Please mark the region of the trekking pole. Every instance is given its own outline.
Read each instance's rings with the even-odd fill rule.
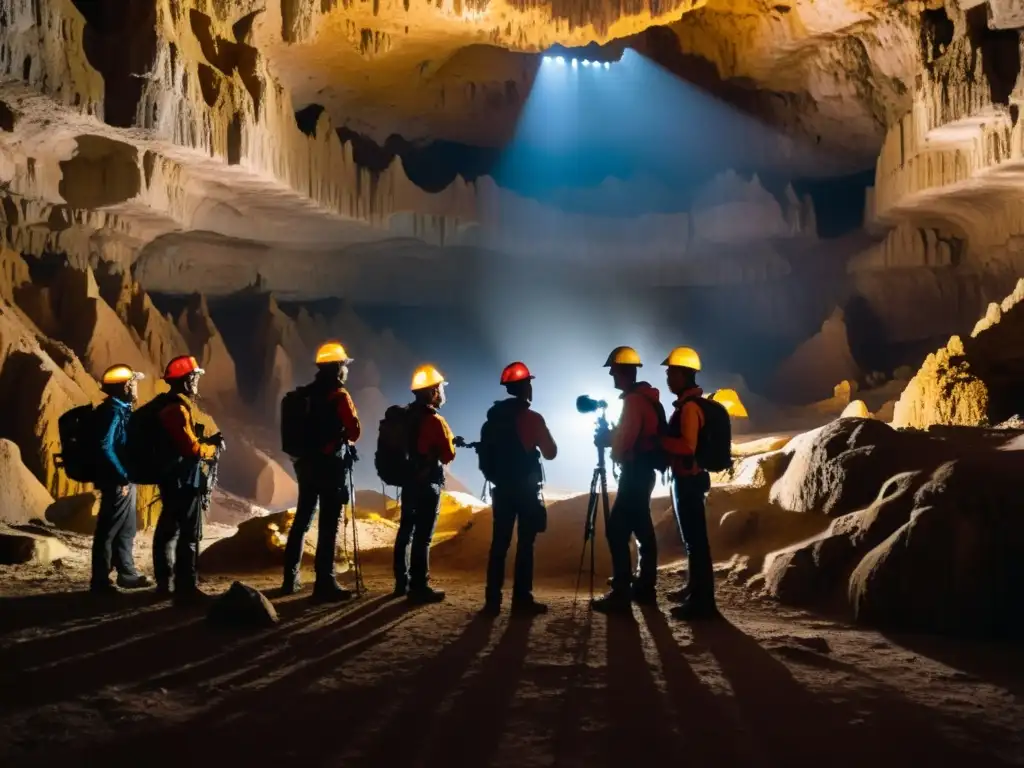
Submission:
[[[353,567],[355,575],[356,596],[358,597],[362,595],[364,588],[362,577],[360,557],[358,541],[358,530],[356,518],[356,495],[354,484],[354,473],[351,463],[348,468],[348,479],[350,498],[350,511],[352,520],[353,534]]]

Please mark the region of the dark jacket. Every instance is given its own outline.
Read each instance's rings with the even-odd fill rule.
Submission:
[[[109,397],[96,408],[97,430],[100,437],[100,454],[97,469],[97,486],[102,488],[129,485],[130,481],[122,457],[127,441],[127,426],[132,413],[131,405],[113,397]]]

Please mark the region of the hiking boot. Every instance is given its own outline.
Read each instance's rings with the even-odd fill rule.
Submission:
[[[495,617],[499,616],[501,612],[502,604],[500,601],[486,601],[480,610],[481,614],[486,616]]]
[[[172,591],[169,583],[160,581],[156,581],[156,587],[155,594],[159,597],[169,597],[172,593]]]
[[[282,595],[293,595],[302,591],[302,583],[297,579],[292,580],[285,580],[282,585],[281,590]]]
[[[657,604],[657,594],[654,586],[644,586],[640,587],[634,587],[632,594],[632,601],[639,605],[647,605],[649,606]]]
[[[403,584],[396,584],[391,594],[389,599],[396,599],[406,597],[408,593],[408,587]]]
[[[442,602],[445,598],[445,592],[434,589],[428,586],[425,586],[420,588],[412,589],[407,593],[407,599],[411,602],[417,604],[429,604]]]
[[[335,582],[326,582],[328,583],[315,584],[312,594],[314,600],[322,602],[341,602],[349,600],[353,597],[353,592],[342,587]]]
[[[603,613],[629,613],[631,609],[631,602],[629,593],[613,590],[602,597],[593,599],[590,604],[593,610]]]
[[[118,587],[131,590],[144,588],[150,586],[150,581],[145,575],[136,573],[132,575],[127,575],[119,574],[116,583]]]
[[[689,585],[687,585],[679,589],[669,592],[667,596],[668,601],[677,604],[684,604],[689,600],[691,592]]]
[[[513,615],[532,616],[547,614],[548,609],[547,605],[537,602],[532,598],[527,599],[512,600],[511,611]]]
[[[713,602],[704,603],[700,602],[696,602],[691,599],[686,602],[671,609],[670,613],[672,617],[679,620],[688,621],[710,620],[719,618],[720,615],[716,606]]]
[[[103,581],[91,583],[89,588],[91,593],[99,595],[105,595],[120,594],[120,591],[114,583],[108,580],[107,581]]]

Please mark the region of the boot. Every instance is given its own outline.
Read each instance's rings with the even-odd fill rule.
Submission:
[[[132,575],[119,574],[116,582],[118,587],[125,589],[138,589],[150,586],[150,581],[145,575],[136,573]]]
[[[657,604],[657,595],[654,585],[635,585],[632,592],[632,601],[639,605],[647,605],[649,606]]]
[[[546,614],[548,610],[547,605],[538,602],[531,596],[527,598],[512,599],[511,611],[513,615],[533,616]]]
[[[713,601],[695,601],[691,596],[686,602],[671,609],[670,613],[674,619],[686,621],[695,621],[716,619],[720,617],[717,607]]]
[[[352,598],[353,594],[350,590],[343,588],[334,581],[315,584],[312,595],[313,599],[322,602],[341,602],[346,601]]]
[[[411,602],[417,604],[429,604],[442,602],[445,598],[445,592],[433,589],[429,586],[425,586],[413,589],[408,592],[407,599]]]
[[[390,596],[391,599],[396,599],[406,597],[408,593],[408,588],[406,584],[397,582]]]
[[[120,591],[114,583],[109,580],[99,581],[90,584],[90,592],[99,595],[105,595],[120,594]]]
[[[483,616],[495,617],[499,616],[501,612],[502,604],[500,600],[486,600],[480,612]]]
[[[157,581],[155,593],[158,598],[166,598],[171,596],[172,592],[170,585],[168,582]]]
[[[298,578],[287,578],[286,576],[281,588],[281,593],[284,595],[293,595],[302,591],[302,584]]]
[[[626,592],[619,590],[613,590],[600,598],[596,598],[590,603],[593,610],[603,613],[630,613],[631,605],[630,595]]]

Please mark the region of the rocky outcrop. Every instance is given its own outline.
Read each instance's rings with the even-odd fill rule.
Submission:
[[[846,380],[858,382],[863,375],[854,359],[851,351],[843,312],[837,308],[823,324],[820,331],[799,347],[780,365],[773,378],[772,391],[780,401],[792,403],[810,403],[829,397],[837,383]]]
[[[26,523],[33,520],[43,520],[48,507],[53,503],[53,499],[43,485],[23,464],[18,446],[9,440],[0,439],[0,522],[12,524]]]
[[[20,565],[24,564],[41,565],[48,565],[70,556],[70,551],[66,545],[55,537],[16,529],[0,524],[0,565]]]
[[[277,510],[291,506],[297,502],[298,490],[295,480],[272,458],[257,448],[245,437],[231,440],[228,450],[222,455],[219,480],[223,488],[234,495],[250,500],[264,509]]]
[[[231,408],[238,402],[238,385],[236,367],[223,339],[210,314],[206,299],[202,294],[194,294],[187,307],[178,318],[177,327],[185,342],[187,350],[196,357],[206,373],[203,379],[203,396],[215,402],[221,407]]]
[[[1000,304],[991,304],[984,318],[977,323],[969,338],[952,337],[946,346],[929,355],[919,371],[910,381],[894,407],[893,425],[921,428],[937,425],[961,425],[972,426],[1000,422],[1024,410],[1021,394],[1024,379],[1024,278],[1014,292]]]

